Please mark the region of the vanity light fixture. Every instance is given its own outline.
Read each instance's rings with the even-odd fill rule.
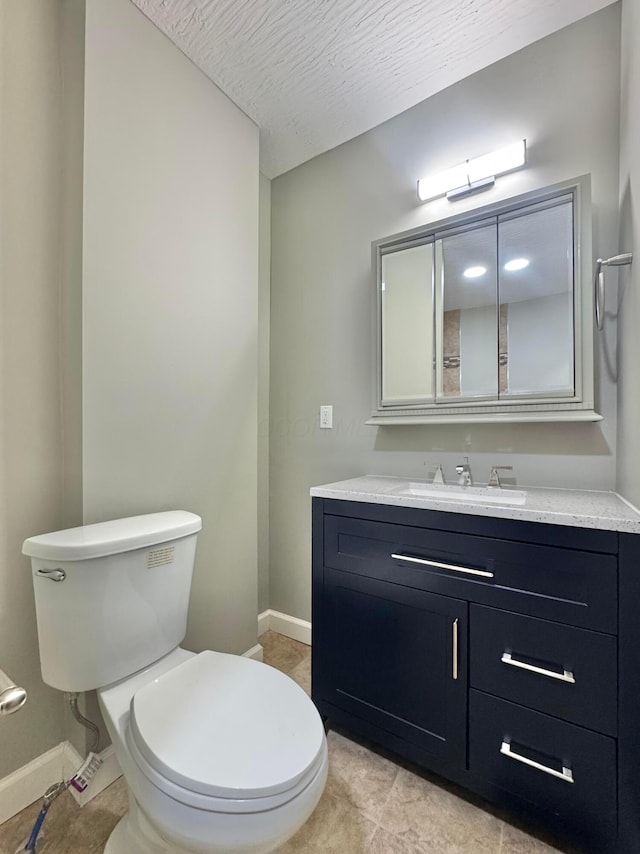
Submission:
[[[479,265],[475,266],[471,266],[467,268],[463,271],[463,275],[467,278],[477,278],[483,276],[487,272],[486,267]]]
[[[418,196],[421,201],[426,201],[446,194],[447,198],[452,201],[470,193],[488,189],[495,183],[496,176],[520,168],[526,164],[526,139],[517,142],[488,154],[472,159],[439,173],[418,180]]]
[[[514,258],[504,264],[504,270],[511,272],[519,271],[529,266],[530,261],[525,258]]]

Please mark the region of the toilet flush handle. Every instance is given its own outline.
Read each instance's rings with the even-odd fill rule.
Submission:
[[[64,570],[60,568],[53,569],[40,569],[36,570],[36,575],[56,582],[60,582],[65,580],[66,574]]]

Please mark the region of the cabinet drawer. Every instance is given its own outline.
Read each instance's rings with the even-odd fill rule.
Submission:
[[[617,735],[617,642],[615,637],[477,605],[471,605],[470,678],[472,687],[610,735]]]
[[[328,567],[500,608],[599,631],[615,633],[617,626],[617,557],[577,550],[520,543],[484,537],[327,514],[324,518],[324,563]]]
[[[613,739],[503,700],[472,690],[470,696],[469,755],[470,770],[484,778],[492,785],[530,803],[562,824],[563,828],[591,844],[609,844],[615,833],[616,775],[616,753]]]

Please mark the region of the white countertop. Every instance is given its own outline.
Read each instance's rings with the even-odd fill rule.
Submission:
[[[369,475],[310,488],[311,497],[316,497],[417,508],[470,515],[487,516],[533,522],[633,533],[640,533],[640,513],[615,492],[533,488],[521,488],[526,494],[525,505],[496,504],[477,502],[469,503],[462,499],[444,500],[437,498],[398,494],[398,490],[411,484],[421,483],[430,486],[429,482],[416,479]],[[501,496],[507,497],[510,488],[501,488]]]

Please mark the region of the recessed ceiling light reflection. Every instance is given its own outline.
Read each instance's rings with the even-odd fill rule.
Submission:
[[[525,258],[516,258],[509,261],[504,264],[504,270],[509,271],[518,271],[523,269],[527,267],[530,263],[529,259]]]
[[[483,276],[487,272],[486,267],[480,265],[468,267],[464,270],[463,275],[467,278],[477,278]]]

